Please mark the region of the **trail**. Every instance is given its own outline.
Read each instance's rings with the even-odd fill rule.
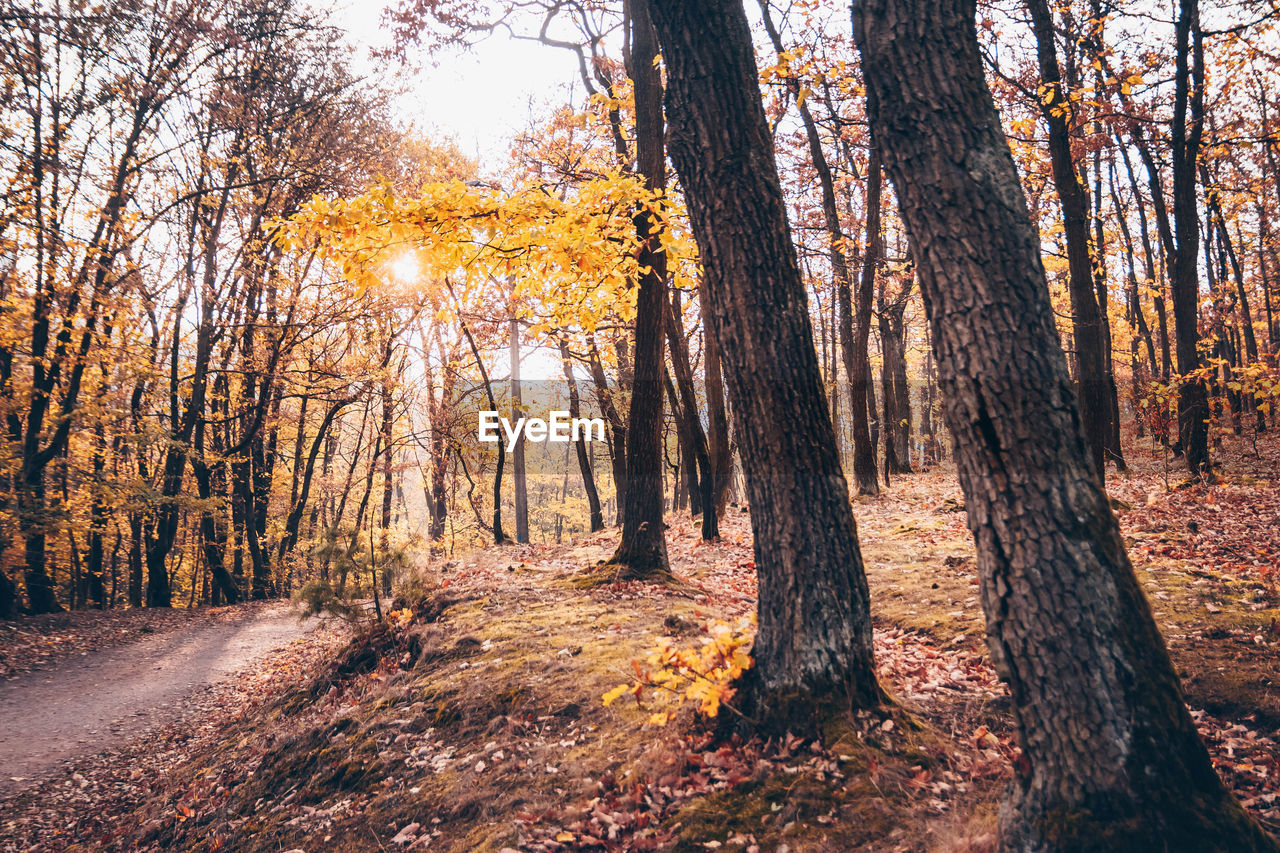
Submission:
[[[308,633],[316,624],[315,619],[302,624],[288,605],[282,604],[227,622],[211,624],[90,653],[51,670],[34,672],[0,685],[0,796],[8,795],[44,778],[65,761],[105,750],[139,734],[152,726],[170,722],[183,714],[189,700],[204,688],[224,679],[264,655]]]

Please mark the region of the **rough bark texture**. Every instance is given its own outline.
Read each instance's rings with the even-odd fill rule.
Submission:
[[[767,728],[814,727],[818,707],[868,707],[882,700],[873,669],[868,593],[848,494],[820,376],[807,307],[758,86],[749,28],[741,4],[732,0],[657,0],[652,4],[668,72],[669,150],[684,187],[705,271],[713,327],[720,342],[749,496],[759,585],[758,630],[753,653],[756,662],[743,695],[744,710]]]
[[[618,578],[645,578],[670,574],[663,521],[662,441],[664,393],[664,331],[666,315],[666,256],[662,249],[658,223],[646,209],[633,217],[641,243],[638,261],[648,271],[638,277],[634,372],[627,439],[625,507],[621,540],[609,564],[617,567]],[[634,0],[631,4],[632,26],[632,53],[630,65],[636,108],[636,147],[639,170],[649,189],[665,188],[665,167],[661,77],[654,65],[657,48],[646,0]]]
[[[978,547],[981,590],[993,663],[1010,687],[1024,762],[1002,812],[1002,851],[1275,851],[1277,846],[1239,807],[1216,776],[1183,702],[1176,675],[1129,561],[1082,432],[1078,410],[1054,323],[1035,231],[984,75],[975,28],[975,0],[860,0],[853,8],[855,38],[861,51],[872,131],[894,185],[917,265],[970,524]]]

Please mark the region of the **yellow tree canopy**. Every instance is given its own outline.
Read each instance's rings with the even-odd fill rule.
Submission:
[[[634,175],[618,170],[564,189],[530,183],[511,192],[455,181],[426,184],[417,195],[404,195],[384,183],[354,198],[339,200],[316,198],[282,226],[278,240],[288,250],[316,249],[360,291],[398,281],[432,289],[447,280],[466,302],[476,302],[498,282],[525,316],[536,318],[534,330],[577,328],[591,332],[607,317],[633,318],[635,297],[632,284],[640,271],[637,259],[638,242],[633,216],[645,209],[663,222],[663,243],[677,277],[691,268],[695,252],[686,231],[670,227],[672,209],[667,199],[646,189]]]

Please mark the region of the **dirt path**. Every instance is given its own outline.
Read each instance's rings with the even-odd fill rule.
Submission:
[[[30,673],[0,686],[0,795],[8,795],[46,776],[64,761],[102,751],[155,725],[171,721],[182,714],[184,703],[203,687],[218,682],[258,658],[313,630],[315,619],[301,625],[289,606],[282,604],[230,622],[214,624],[98,651],[50,670]]]

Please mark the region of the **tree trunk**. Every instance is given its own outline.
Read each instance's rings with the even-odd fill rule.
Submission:
[[[741,4],[732,0],[656,0],[652,4],[667,66],[671,156],[681,178],[704,268],[714,332],[721,342],[750,502],[759,590],[755,664],[742,691],[743,710],[766,730],[813,730],[824,712],[879,705],[883,697],[874,674],[868,594],[855,527],[813,343],[805,289],[796,258],[760,92],[749,27]]]
[[[283,560],[297,544],[301,519],[308,501],[314,475],[315,465],[322,445],[328,447],[330,429],[340,410],[353,401],[348,398],[333,403],[325,414],[317,430],[303,466],[298,493],[287,517],[278,552],[278,560]]]
[[[517,543],[529,543],[529,519],[525,442],[523,430],[517,438],[513,452],[513,481],[516,539]],[[512,423],[524,416],[520,372],[521,353],[519,320],[515,317],[514,311],[509,324],[510,334],[510,377],[512,405]]]
[[[1198,265],[1199,235],[1196,168],[1203,130],[1204,54],[1198,0],[1180,0],[1176,32],[1175,88],[1172,139],[1175,250],[1171,258],[1177,370],[1185,378],[1200,366],[1198,351]],[[1199,478],[1209,473],[1208,436],[1209,411],[1205,386],[1201,380],[1184,379],[1179,389],[1178,416],[1180,441],[1192,478]]]
[[[1068,279],[1077,367],[1076,385],[1083,427],[1093,461],[1101,476],[1105,476],[1105,453],[1110,412],[1106,394],[1105,361],[1110,355],[1104,350],[1103,319],[1094,291],[1094,250],[1089,237],[1089,210],[1084,188],[1072,157],[1070,124],[1073,111],[1068,93],[1064,90],[1057,56],[1052,16],[1047,0],[1025,0],[1033,22],[1040,76],[1045,90],[1040,99],[1041,113],[1049,129],[1049,147],[1054,183],[1062,212],[1068,264]]]
[[[705,390],[707,401],[711,466],[714,488],[713,503],[717,517],[721,516],[725,509],[733,468],[729,426],[725,405],[724,388],[721,367],[720,347],[709,320],[710,308],[705,286],[699,281],[698,291],[703,322],[704,344],[704,372]]]
[[[625,505],[621,541],[609,563],[618,567],[618,578],[650,578],[670,575],[664,532],[662,471],[664,382],[663,343],[667,307],[666,286],[667,263],[656,215],[642,209],[633,217],[640,242],[638,288],[633,382],[627,438]],[[661,75],[654,64],[659,51],[650,21],[649,0],[631,0],[632,47],[629,68],[634,85],[637,162],[647,188],[656,191],[666,189]]]
[[[884,151],[920,276],[969,523],[977,542],[979,577],[992,662],[1010,688],[1024,761],[1002,814],[1002,851],[1275,851],[1276,847],[1230,796],[1215,773],[1185,706],[1174,669],[1128,558],[1082,426],[1052,314],[1036,231],[986,82],[975,27],[976,0],[861,0],[853,7],[854,29],[868,91],[868,114],[876,144]]]
[[[875,404],[869,353],[870,332],[877,270],[883,250],[883,238],[881,226],[882,169],[880,152],[873,147],[870,156],[867,179],[866,220],[867,238],[857,296],[856,312],[850,324],[847,294],[841,293],[840,337],[850,392],[850,406],[853,429],[854,458],[853,463],[855,483],[859,494],[876,495],[879,490],[876,456],[877,435],[872,428]]]
[[[615,492],[615,525],[622,525],[625,506],[626,482],[626,421],[615,406],[613,394],[609,387],[597,345],[593,333],[587,333],[588,365],[599,404],[609,426],[610,434],[609,448],[611,469]]]
[[[587,451],[587,442],[581,438],[574,442],[579,468],[588,502],[589,512],[589,522],[591,533],[604,528],[603,514],[595,482],[594,474]],[[559,346],[568,393],[570,418],[575,420],[581,416],[580,398],[567,343],[561,338]],[[567,469],[566,471],[566,489],[567,487]],[[559,526],[556,533],[559,537]]]
[[[677,295],[673,294],[666,320],[668,345],[678,393],[679,410],[683,412],[684,430],[688,442],[685,450],[692,458],[692,475],[688,479],[693,515],[702,514],[701,537],[703,541],[712,541],[719,538],[717,513],[713,510],[716,490],[706,435],[701,422],[687,342],[683,336]]]

